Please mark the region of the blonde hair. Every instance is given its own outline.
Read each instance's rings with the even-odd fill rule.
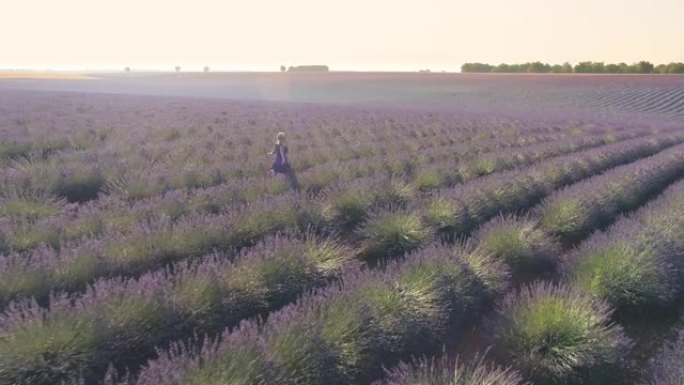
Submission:
[[[280,144],[281,142],[286,140],[285,133],[283,132],[279,132],[277,135],[277,141],[276,143]]]

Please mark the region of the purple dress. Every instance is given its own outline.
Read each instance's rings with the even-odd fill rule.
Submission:
[[[270,169],[277,173],[285,173],[289,171],[289,164],[287,158],[288,149],[286,145],[276,144],[274,150],[276,156],[274,161]]]

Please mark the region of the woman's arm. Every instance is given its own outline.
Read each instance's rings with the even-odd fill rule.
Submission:
[[[275,145],[274,149],[270,152],[266,154],[269,155],[273,155],[275,153],[277,149],[277,145]]]

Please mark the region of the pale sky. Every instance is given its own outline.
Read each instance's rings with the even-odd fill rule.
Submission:
[[[684,61],[684,0],[574,0],[568,1],[514,0],[419,0],[187,0],[0,0],[0,68],[63,69],[153,69],[172,70],[177,64],[185,70],[200,70],[205,64],[216,70],[277,70],[280,65],[327,64],[334,70],[413,70],[424,69],[457,71],[463,62],[512,63],[538,60],[553,63],[585,61],[628,62],[647,60],[657,63]]]

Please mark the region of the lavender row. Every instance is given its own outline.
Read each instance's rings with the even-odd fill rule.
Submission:
[[[201,263],[176,266],[174,273],[164,272],[147,274],[136,280],[115,279],[98,281],[82,295],[72,298],[58,293],[50,298],[50,310],[43,309],[33,302],[14,303],[0,318],[0,333],[5,337],[0,342],[0,359],[4,370],[0,370],[0,384],[33,383],[53,383],[83,375],[86,379],[101,378],[111,360],[120,365],[145,359],[154,352],[153,347],[183,336],[216,332],[249,316],[254,316],[291,301],[304,291],[324,284],[355,266],[345,249],[333,240],[310,238],[305,241],[282,238],[271,239],[244,252],[233,262],[220,255],[206,256]],[[46,336],[51,336],[48,342],[41,340]]]
[[[609,325],[615,311],[629,311],[671,304],[681,290],[684,279],[682,260],[684,256],[684,211],[684,181],[669,187],[663,194],[630,217],[623,217],[606,232],[597,233],[582,243],[579,248],[564,257],[561,271],[567,288],[557,288],[547,284],[533,286],[508,296],[500,305],[496,315],[488,323],[488,342],[493,344],[493,355],[507,365],[511,365],[525,375],[525,379],[545,383],[605,381],[609,378],[620,381],[619,372],[631,344],[618,330]],[[523,282],[543,277],[554,278],[558,263],[559,247],[553,247],[556,229],[539,220],[512,218],[497,220],[483,227],[476,239],[485,252],[505,262],[513,274],[514,281]],[[586,185],[605,188],[608,184],[625,194],[634,193],[635,198],[625,210],[633,209],[637,203],[661,189],[669,169],[658,166],[655,157],[667,159],[667,155],[678,149],[674,148],[643,161],[616,169],[570,187],[573,192],[590,192]],[[411,378],[427,378],[426,368],[438,371],[432,374],[446,380],[454,378],[454,372],[446,373],[444,368],[426,367],[424,361],[410,365],[402,365],[391,372],[386,384],[401,383]],[[601,207],[614,207],[621,194],[614,198],[598,200]],[[619,181],[634,183],[632,175],[647,175],[635,185],[619,186]],[[581,331],[569,336],[563,336],[562,327],[577,328]],[[604,212],[604,222],[615,216],[615,212]],[[574,222],[583,223],[581,216],[575,216]],[[545,202],[535,212],[544,212]],[[583,312],[576,307],[585,307],[591,311]],[[578,325],[587,320],[583,329]]]
[[[565,242],[570,244],[586,236],[593,230],[605,226],[616,213],[631,210],[637,207],[656,191],[665,187],[678,178],[684,175],[684,146],[679,145],[651,157],[649,161],[643,161],[633,165],[627,165],[614,169],[607,173],[570,186],[556,192],[545,199],[538,213],[541,222],[546,228]]]
[[[214,292],[216,291],[212,289],[213,281],[206,279],[199,279],[195,276],[189,275],[179,274],[178,277],[185,277],[178,279],[182,282],[191,282],[197,285],[197,282],[203,282],[207,285],[203,286],[196,290],[201,297],[203,295],[211,299]],[[286,261],[281,261],[277,260],[272,262],[274,267],[268,270],[277,270],[288,271],[288,266]],[[492,279],[483,274],[481,280],[492,287],[496,286],[496,278]],[[200,303],[194,309],[188,312],[193,314],[200,313],[207,303]],[[216,270],[215,261],[208,263],[208,266],[199,270],[203,271],[212,271]],[[194,320],[195,329],[202,326],[205,322],[210,323],[209,321],[200,318]],[[141,282],[147,282],[154,281],[155,274],[150,274],[150,276],[141,278]],[[153,333],[153,335],[163,339],[165,328],[160,328],[157,333]],[[224,314],[215,307],[208,307],[215,312],[210,311],[205,314]],[[303,290],[307,287],[306,280],[305,282],[296,286],[298,290]],[[271,284],[278,286],[287,286],[287,282],[280,282],[276,281]],[[487,255],[479,250],[472,255]],[[548,242],[541,239],[540,243],[543,245],[548,244]],[[268,286],[266,284],[263,289],[268,290]],[[287,277],[282,277],[279,279],[283,280]],[[530,233],[529,238],[534,238]],[[146,332],[149,337],[149,331],[146,331]],[[168,317],[172,319],[177,317]]]
[[[213,286],[213,282],[206,277],[200,278],[196,276],[186,275],[180,274],[178,279],[182,282],[185,281],[191,282],[197,285],[203,281],[202,287],[198,289],[199,295],[211,296],[216,291],[205,288]],[[224,314],[215,307],[207,307],[207,310],[214,310],[212,311],[204,312],[206,303],[200,303],[192,310],[188,313],[200,313],[207,314],[207,317],[212,314]],[[274,265],[270,270],[277,270],[288,271],[287,260],[276,259],[270,262]],[[197,270],[203,272],[216,270],[215,261],[212,260],[205,265],[199,265],[203,267]],[[196,330],[205,323],[209,323],[209,319],[203,319],[199,317],[192,320]],[[153,281],[155,274],[151,274],[150,277],[143,277],[140,281],[147,282]],[[279,286],[287,286],[287,282],[272,282],[272,284]],[[306,289],[307,285],[302,283],[299,287],[300,290]],[[224,322],[226,322],[225,317],[218,317]],[[164,331],[162,327],[159,331],[162,335]],[[485,278],[485,282],[490,281]],[[287,277],[281,277],[282,280]],[[267,287],[262,288],[267,290]]]
[[[244,323],[238,330],[225,333],[219,341],[206,340],[196,355],[177,344],[158,359],[149,363],[137,380],[137,384],[194,384],[236,382],[247,384],[337,384],[366,383],[380,375],[380,368],[412,353],[426,352],[434,348],[450,333],[457,333],[458,325],[463,325],[469,313],[475,312],[491,294],[478,276],[476,268],[488,269],[469,262],[465,256],[456,254],[449,248],[433,246],[408,256],[401,265],[393,263],[382,271],[369,271],[346,277],[344,284],[304,297],[297,303],[271,315],[263,327],[252,321]]]
[[[88,127],[81,127],[83,131],[93,131],[98,139],[87,145],[87,150],[61,154],[48,162],[27,162],[25,169],[33,176],[28,181],[39,189],[46,186],[44,182],[55,181],[54,191],[74,200],[92,199],[98,191],[70,191],[70,186],[81,187],[102,184],[108,180],[118,180],[122,174],[128,192],[157,188],[151,183],[159,175],[168,175],[172,183],[189,186],[217,183],[216,176],[229,180],[235,177],[261,174],[264,167],[263,150],[255,151],[259,147],[270,147],[275,122],[290,122],[294,150],[305,155],[302,166],[322,163],[327,159],[343,159],[348,156],[366,157],[382,146],[369,146],[373,141],[399,153],[408,149],[405,145],[423,136],[432,136],[453,141],[454,136],[476,143],[504,133],[523,131],[552,132],[557,127],[517,127],[517,122],[488,122],[476,116],[472,122],[463,121],[468,117],[460,115],[439,114],[435,115],[401,111],[377,111],[377,116],[368,116],[355,110],[324,108],[313,109],[304,121],[296,123],[287,116],[293,112],[268,111],[269,105],[263,104],[264,111],[255,111],[255,106],[245,106],[239,103],[219,106],[223,111],[195,105],[193,111],[178,105],[166,109],[146,110],[147,120],[141,125],[140,111],[135,108],[119,109],[113,116],[109,110],[97,116],[98,122],[81,116]],[[36,137],[42,129],[52,136],[56,132],[64,132],[63,124],[56,127],[54,116],[33,114],[32,119],[38,118],[39,122],[24,122],[26,115],[16,120],[22,136]],[[335,142],[343,146],[329,146],[331,138],[343,138]],[[386,141],[386,137],[392,137],[405,140]],[[53,179],[64,174],[65,179]],[[78,122],[68,122],[67,124],[85,124]],[[482,130],[489,125],[493,130]],[[63,116],[63,110],[54,115]],[[154,114],[162,114],[161,120]],[[195,114],[201,110],[206,114]]]
[[[222,196],[218,197],[209,189],[205,189],[181,191],[173,190],[161,201],[142,202],[131,207],[131,211],[139,210],[141,206],[145,211],[150,211],[150,203],[163,206],[174,203],[178,206],[188,202],[200,200],[199,208],[206,207],[215,211],[220,207],[226,209],[231,207],[225,203],[233,203],[250,202],[264,194],[283,193],[288,190],[287,184],[281,182],[277,179],[251,178],[240,178],[240,183],[231,183],[220,187],[218,193]],[[72,207],[65,206],[63,201],[59,201],[49,197],[42,201],[38,198],[10,192],[8,196],[4,197],[0,202],[0,212],[11,218],[23,219],[30,223],[35,219],[55,216],[58,212]],[[305,180],[310,179],[311,188],[319,189],[331,179],[338,179],[340,170],[335,167],[330,171],[330,165],[321,165],[317,175],[305,172],[302,176]],[[361,177],[374,167],[367,167],[370,161],[367,157],[360,160],[354,160],[359,164],[351,165],[337,164],[347,171],[352,170],[356,173],[355,178]],[[467,148],[467,143],[456,145],[448,145],[448,154],[462,154]],[[392,167],[383,155],[375,168],[383,169],[383,176],[385,168]],[[106,200],[102,211],[111,209],[111,200]],[[415,168],[415,166],[403,165],[397,165],[399,169]],[[178,215],[182,212],[173,212],[169,215]],[[161,213],[168,211],[161,207]],[[503,145],[515,145],[507,142]],[[361,168],[361,162],[367,165]],[[536,141],[540,138],[530,138]],[[91,209],[86,211],[92,212],[92,204]],[[634,135],[630,133],[626,137]],[[53,173],[59,175],[65,173]]]
[[[229,223],[254,224],[254,228],[245,230],[248,234],[267,234],[271,231],[288,228],[287,224],[302,223],[296,213],[291,213],[293,207],[300,207],[282,199],[282,202],[268,205],[276,208],[270,215],[258,206],[252,210],[253,215],[242,216],[240,220],[226,222],[223,216],[208,219],[217,224],[202,232],[189,220],[190,225],[185,226],[181,223],[168,230],[158,231],[143,229],[141,236],[95,242],[57,255],[44,251],[32,259],[19,256],[6,258],[2,270],[13,276],[22,271],[34,279],[20,280],[18,288],[12,288],[15,280],[7,280],[6,300],[17,295],[46,295],[53,287],[76,288],[98,276],[135,272],[153,266],[156,261],[173,260],[181,257],[197,255],[221,244],[212,243],[212,239],[218,239],[228,247],[238,246],[227,242],[232,239],[238,241],[251,238],[236,229],[230,229]],[[489,209],[488,215],[479,214],[480,218],[464,218],[448,212],[450,218],[465,220],[469,223],[482,223],[502,209],[516,209],[499,202],[491,195],[482,195],[480,190],[495,191],[513,188],[520,182],[532,184],[528,197],[522,196],[523,201],[536,199],[536,196],[568,182],[582,178],[595,170],[584,168],[585,158],[599,160],[595,166],[597,170],[634,159],[676,142],[678,136],[660,135],[657,143],[645,142],[638,139],[606,146],[606,154],[597,149],[583,153],[578,157],[563,157],[551,163],[540,165],[530,170],[505,173],[503,178],[483,178],[490,186],[482,186],[475,181],[461,188],[466,198],[457,203],[471,214],[483,206]],[[549,185],[552,176],[542,176],[554,171],[558,164],[567,167],[567,175],[555,174],[562,177],[553,185]],[[52,271],[67,271],[67,276],[60,281],[51,278]],[[70,273],[68,268],[59,269],[54,267],[67,264],[74,266],[75,272]],[[391,193],[397,189],[379,188],[384,193]],[[387,200],[395,200],[400,197],[396,194],[388,196]],[[116,254],[124,254],[125,260],[119,261]],[[183,241],[194,237],[192,244]],[[107,252],[112,252],[111,258],[107,258]],[[614,164],[607,161],[614,157]],[[526,191],[517,191],[521,196]],[[535,174],[542,177],[532,179]],[[231,237],[230,233],[240,235]],[[106,263],[111,259],[115,263]],[[87,262],[79,262],[85,258]]]
[[[161,265],[167,262],[200,255],[214,248],[226,250],[247,245],[272,232],[290,229],[304,229],[324,220],[336,219],[334,207],[332,217],[325,203],[320,216],[314,206],[291,199],[283,199],[270,205],[253,207],[243,215],[223,215],[183,221],[172,226],[159,226],[144,228],[132,236],[98,239],[59,253],[41,249],[27,257],[20,255],[10,255],[0,260],[0,275],[6,278],[0,288],[1,297],[6,301],[16,297],[31,296],[45,297],[49,291],[56,289],[77,290],[95,278],[123,274],[134,275]],[[492,217],[502,210],[513,210],[525,207],[559,186],[582,178],[604,169],[653,153],[680,140],[676,135],[660,134],[654,142],[637,139],[583,152],[575,156],[561,157],[529,169],[504,173],[501,179],[494,175],[447,192],[460,198],[447,200],[447,208],[458,207],[463,213],[446,212],[441,214],[449,220],[461,220],[464,226],[447,227],[453,232],[462,233]],[[397,231],[403,231],[402,224],[387,226],[387,222],[397,220],[381,215],[372,218],[361,230],[361,254],[371,258],[377,256],[374,250],[404,252],[425,242],[430,238],[432,230],[444,232],[446,227],[435,222],[434,212],[427,210],[427,220],[410,217],[406,225],[417,227],[417,239],[408,238],[405,249],[397,250],[387,247],[388,243],[395,243]],[[400,199],[402,191],[396,185],[389,189],[382,187],[376,190],[382,192],[385,202]],[[493,194],[512,189],[512,202],[499,199]],[[557,174],[557,165],[565,166],[567,174]],[[586,166],[586,159],[595,162],[592,168]],[[355,196],[360,199],[364,194],[360,193]]]
[[[308,164],[320,164],[326,159],[341,159],[350,155],[362,157],[373,153],[375,147],[366,145],[372,141],[387,142],[398,151],[397,145],[427,136],[436,136],[439,143],[451,143],[473,139],[473,143],[523,132],[547,132],[592,130],[590,125],[579,122],[559,122],[556,118],[532,124],[513,119],[494,119],[473,114],[420,113],[415,111],[346,109],[336,107],[307,109],[305,120],[302,111],[281,105],[229,103],[207,106],[178,100],[163,102],[163,108],[147,99],[139,101],[147,107],[129,103],[133,98],[114,98],[105,104],[102,100],[68,100],[64,110],[55,107],[68,98],[61,94],[59,99],[47,96],[45,103],[52,112],[26,114],[26,100],[4,116],[3,125],[8,127],[9,138],[61,135],[67,137],[75,125],[82,131],[92,131],[98,140],[78,148],[86,149],[48,163],[69,163],[65,168],[51,169],[29,161],[26,169],[35,169],[39,186],[57,176],[56,182],[64,188],[63,193],[77,197],[78,193],[73,187],[84,187],[83,178],[90,180],[85,186],[114,180],[123,172],[125,192],[137,190],[144,196],[149,187],[144,182],[153,181],[157,173],[173,177],[189,187],[211,183],[216,173],[230,179],[263,170],[261,151],[251,151],[270,142],[276,127],[290,130],[298,141],[292,144],[298,152],[324,154]],[[348,151],[332,154],[327,145],[331,138],[339,138],[339,143],[349,142]],[[75,120],[64,114],[67,109],[80,118]],[[352,147],[363,147],[363,151],[356,153]],[[400,140],[386,141],[389,136]],[[611,124],[605,121],[600,128]],[[17,101],[7,100],[8,105]],[[341,134],[351,132],[350,137]],[[214,162],[219,159],[219,168]]]
[[[566,281],[586,292],[605,300],[614,308],[621,312],[672,305],[682,291],[684,280],[684,197],[684,180],[668,188],[660,198],[648,204],[634,215],[623,218],[610,227],[607,231],[595,234],[567,257],[564,263],[564,277]]]
[[[184,191],[173,190],[165,194],[162,198],[150,199],[131,206],[118,204],[110,199],[96,206],[83,207],[78,205],[65,205],[63,201],[56,200],[49,195],[45,199],[10,191],[0,202],[0,212],[12,219],[5,226],[4,242],[0,242],[0,253],[3,248],[19,252],[26,251],[42,243],[58,248],[62,242],[103,233],[112,228],[111,223],[96,216],[112,216],[111,210],[116,210],[118,216],[129,217],[134,221],[153,215],[169,216],[173,218],[197,211],[216,212],[220,210],[230,210],[232,205],[250,202],[265,195],[286,193],[290,188],[286,182],[274,178],[268,179],[262,178],[241,178],[234,183],[230,183],[210,188],[201,188]],[[415,168],[415,159],[399,159],[389,160],[384,155],[374,164],[367,157],[356,161],[356,165],[322,165],[311,171],[302,173],[300,177],[304,190],[317,191],[335,180],[346,179],[342,174],[352,170],[355,178],[380,172],[385,177],[385,168],[391,173],[402,172]],[[127,194],[138,195],[132,187],[125,183],[110,183],[110,188],[124,188]],[[66,175],[72,173],[53,170],[46,173],[45,179],[51,175]],[[458,149],[451,145],[447,154],[456,154]],[[129,230],[120,226],[114,222],[115,230]],[[466,143],[456,146],[465,151]],[[6,185],[21,185],[17,181]],[[59,212],[64,215],[56,216]],[[85,183],[89,183],[86,177]]]
[[[545,383],[622,383],[635,374],[626,370],[628,354],[633,343],[615,333],[621,334],[619,327],[612,323],[619,315],[628,312],[638,312],[641,317],[649,317],[643,312],[672,305],[682,291],[684,246],[681,235],[684,231],[684,216],[682,210],[684,199],[684,182],[678,182],[668,188],[664,193],[631,216],[623,217],[604,232],[596,233],[563,258],[560,278],[571,297],[584,298],[597,304],[587,317],[598,317],[600,327],[592,329],[582,325],[592,324],[574,315],[582,305],[576,299],[558,302],[555,309],[548,304],[547,295],[537,287],[513,294],[503,301],[488,331],[494,354],[501,361],[511,365],[529,380]],[[658,186],[650,186],[651,193],[659,191]],[[553,233],[553,228],[547,228],[549,236]]]
[[[360,239],[360,256],[372,260],[406,252],[425,244],[433,235],[453,239],[468,233],[478,225],[502,213],[527,209],[556,189],[617,166],[644,157],[681,142],[680,135],[666,135],[655,141],[636,139],[585,151],[571,155],[557,157],[521,170],[514,170],[478,179],[451,189],[443,189],[438,192],[437,197],[428,199],[419,210],[382,211],[372,214],[357,232]],[[682,150],[680,145],[677,151],[670,151],[665,157]],[[355,199],[363,199],[361,193]]]
[[[249,202],[264,194],[283,194],[290,188],[286,184],[276,179],[266,180],[260,178],[256,180],[246,180],[213,188],[167,193],[162,198],[136,204],[129,208],[109,200],[98,211],[91,207],[65,208],[63,203],[49,199],[43,200],[16,195],[0,200],[0,212],[6,212],[10,218],[17,218],[5,226],[4,242],[7,249],[22,252],[44,243],[56,248],[63,242],[100,234],[110,230],[127,230],[131,227],[122,229],[119,222],[107,221],[105,217],[112,215],[111,210],[115,210],[121,216],[133,219],[154,216],[169,216],[173,218],[193,213],[194,211],[215,213],[242,202]],[[533,145],[503,152],[486,153],[476,159],[462,162],[454,167],[449,161],[436,164],[437,159],[433,154],[428,161],[432,164],[428,169],[416,171],[414,184],[418,191],[451,185],[460,181],[502,170],[518,165],[531,163],[540,159],[601,145],[607,142],[637,137],[645,134],[648,130],[638,129],[614,134],[588,137],[566,142]],[[357,173],[368,167],[365,159],[366,166],[340,169],[327,167],[319,176],[303,173],[301,184],[318,190],[335,180],[348,179],[339,172],[355,171],[355,178],[364,175]],[[55,218],[58,211],[66,212]],[[387,167],[384,161],[381,168]]]
[[[109,234],[105,237],[85,241],[71,248],[63,248],[60,252],[47,248],[39,248],[28,255],[12,254],[0,258],[0,296],[5,304],[10,298],[35,296],[42,301],[51,290],[57,289],[70,291],[81,290],[96,278],[120,275],[135,276],[152,269],[158,269],[171,262],[199,257],[213,250],[221,250],[231,254],[237,249],[254,244],[272,233],[306,231],[321,221],[310,202],[295,196],[282,196],[269,202],[247,207],[242,211],[217,215],[190,216],[178,222],[162,221],[139,225],[132,235]]]
[[[477,236],[479,243],[471,252],[465,253],[472,269],[479,269],[477,274],[478,280],[483,287],[489,288],[489,291],[496,293],[502,293],[508,285],[505,278],[510,270],[519,270],[525,267],[525,264],[546,259],[547,260],[554,255],[554,251],[557,250],[552,236],[536,229],[534,225],[529,224],[525,226],[514,226],[511,230],[525,233],[519,235],[519,239],[524,239],[529,247],[521,250],[517,253],[511,250],[510,244],[503,246],[509,246],[503,248],[495,241],[502,238],[502,225],[498,223],[488,228],[486,226],[482,233]],[[581,308],[585,308],[584,312],[578,310],[577,317],[593,317],[592,310],[598,311],[602,316],[589,323],[600,332],[607,323],[610,315],[607,307],[603,302],[594,300],[577,292],[545,287],[538,291],[551,299],[558,298],[562,300],[569,296],[571,300],[579,302]],[[607,344],[609,344],[616,359],[620,355],[619,351],[629,345],[627,340],[619,329],[611,329],[606,332]],[[396,354],[400,357],[406,357],[409,352],[417,353],[429,351],[426,346],[435,346],[435,344],[428,342],[435,338],[439,341],[444,334],[429,335],[429,333],[421,336],[421,341],[425,344],[421,347],[414,345],[410,345],[410,348],[403,350],[399,347],[401,353]],[[332,378],[339,378],[339,373],[334,373],[329,376],[325,373],[317,373],[321,368],[308,368],[316,373],[309,374],[312,379],[310,383],[326,383]],[[186,362],[183,364],[193,366],[212,358],[207,358],[205,354],[211,356],[216,353],[213,351],[207,352],[203,351],[198,358],[192,358],[190,363]],[[158,368],[153,367],[154,376],[148,378],[149,373],[145,372],[141,377],[142,383],[151,383],[162,380],[157,377],[153,377],[159,375]],[[276,374],[277,380],[272,379],[271,381],[286,381],[286,379],[298,378],[298,373],[287,372],[289,367],[285,369],[286,375]],[[214,370],[213,366],[210,362],[206,378],[203,373],[200,378],[204,380],[210,379]],[[357,383],[357,381],[367,381],[368,379],[351,378],[353,379],[340,380],[340,383]],[[231,364],[230,363],[220,367],[226,369],[226,372],[219,371],[219,374],[230,373],[235,376],[236,372],[231,372]],[[391,362],[393,356],[389,353],[391,349],[378,355]],[[422,298],[432,298],[432,294],[427,290],[418,291]],[[188,354],[181,352],[171,352],[172,361],[178,357]],[[230,359],[230,354],[226,352],[221,353],[219,361]],[[302,317],[318,310],[309,309],[301,311]],[[270,327],[278,327],[270,325],[272,318],[270,318],[263,333],[267,334]],[[493,256],[504,259],[509,258],[504,262],[491,260]],[[529,300],[532,304],[534,297],[542,294],[533,294],[531,290]],[[647,163],[654,160],[652,158],[638,163]],[[194,373],[202,370],[194,368],[189,373]],[[162,359],[160,365],[170,364]],[[179,383],[186,381],[193,382],[184,377]],[[168,379],[169,383],[176,383],[174,379]],[[378,374],[374,374],[367,374],[372,378]],[[668,158],[662,154],[659,154],[661,158]],[[334,294],[342,296],[347,291],[343,291],[342,294]],[[442,329],[438,328],[434,330],[442,330],[441,333],[446,332]],[[268,345],[268,336],[265,336],[266,342]],[[282,333],[289,333],[293,331],[289,330]],[[179,359],[183,362],[187,357]],[[291,319],[287,322],[297,322]],[[516,254],[513,256],[509,255],[512,252]],[[329,353],[315,353],[316,355]],[[561,307],[564,302],[558,303]],[[433,308],[429,308],[433,311],[438,311]],[[429,325],[427,320],[422,321]],[[451,308],[445,305],[445,309]],[[241,375],[250,373],[238,373]],[[227,337],[230,341],[232,336]],[[618,174],[622,170],[618,170]],[[442,317],[446,317],[443,313]],[[175,361],[172,365],[176,365]],[[514,260],[516,257],[518,261]],[[369,371],[372,369],[365,369]]]

